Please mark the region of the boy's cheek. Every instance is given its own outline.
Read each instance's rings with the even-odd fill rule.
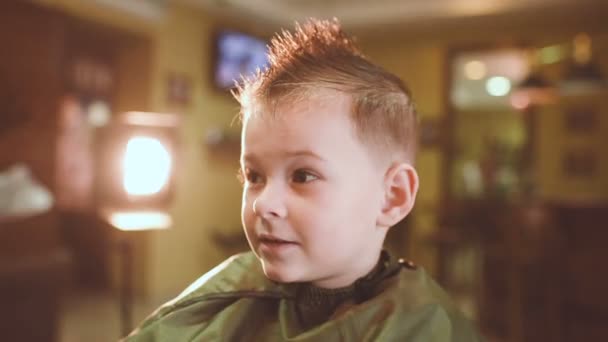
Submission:
[[[253,209],[253,197],[250,192],[246,189],[248,188],[244,188],[242,197],[241,210],[242,214],[245,214],[246,211],[252,211]]]

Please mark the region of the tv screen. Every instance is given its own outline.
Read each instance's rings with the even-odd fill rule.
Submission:
[[[257,67],[263,70],[267,63],[267,49],[266,42],[251,35],[240,32],[225,30],[219,32],[216,37],[216,56],[214,74],[214,82],[216,86],[222,89],[229,89],[235,87],[235,80],[240,80],[241,75],[248,76],[254,73]]]

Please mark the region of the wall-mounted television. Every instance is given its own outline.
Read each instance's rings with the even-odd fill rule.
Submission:
[[[267,55],[267,42],[255,36],[242,32],[230,30],[221,30],[216,33],[214,41],[215,55],[213,70],[213,80],[215,87],[222,89],[230,89],[235,87],[235,81],[241,80],[241,75],[246,76],[253,74],[257,68],[264,69],[268,62]]]

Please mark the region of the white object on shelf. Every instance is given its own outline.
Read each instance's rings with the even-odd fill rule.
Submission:
[[[52,195],[47,188],[32,177],[30,170],[26,165],[19,163],[12,166],[5,171],[0,173],[0,216],[26,216],[39,214],[47,211],[52,207],[54,200]]]

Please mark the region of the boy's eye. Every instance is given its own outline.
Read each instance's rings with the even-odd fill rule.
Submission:
[[[305,183],[313,181],[319,178],[315,175],[311,173],[304,170],[298,170],[294,172],[292,179],[293,182],[298,183]]]
[[[251,169],[246,169],[244,172],[244,177],[247,182],[252,184],[256,184],[260,182],[261,182],[261,178],[259,174],[254,171],[250,170]]]

